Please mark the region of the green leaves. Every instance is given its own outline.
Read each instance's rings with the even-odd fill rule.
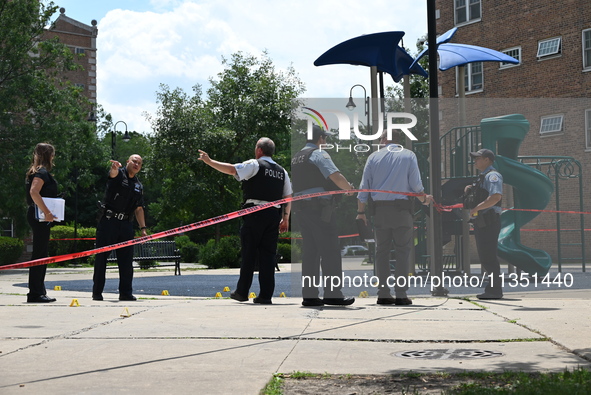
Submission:
[[[261,137],[269,137],[275,142],[278,153],[275,157],[281,165],[289,164],[289,149],[291,118],[293,111],[292,100],[303,92],[303,86],[291,68],[286,72],[277,72],[270,58],[264,52],[261,58],[237,53],[222,61],[226,68],[210,81],[212,86],[208,89],[206,99],[202,98],[201,86],[194,86],[192,96],[178,88],[173,89],[161,84],[157,97],[160,104],[156,115],[149,119],[155,132],[153,162],[154,176],[160,180],[160,198],[150,208],[157,212],[160,227],[190,223],[239,209],[242,198],[240,183],[231,177],[218,172],[198,160],[198,149],[206,151],[213,159],[234,164],[254,157],[255,142]],[[226,227],[236,226],[227,223]]]
[[[87,169],[93,169],[101,156],[102,150],[96,137],[95,126],[87,121],[88,113],[93,106],[73,85],[63,78],[61,72],[77,68],[71,49],[52,37],[44,28],[50,24],[50,19],[57,9],[52,2],[48,4],[37,0],[24,0],[14,1],[0,0],[0,89],[0,155],[3,159],[0,163],[0,182],[4,186],[0,191],[0,215],[14,218],[17,234],[22,235],[29,229],[25,221],[25,203],[24,174],[30,163],[34,146],[40,142],[51,142],[56,148],[56,166],[53,171],[62,191],[73,196],[77,177],[81,187],[88,187],[96,183],[96,177]]]

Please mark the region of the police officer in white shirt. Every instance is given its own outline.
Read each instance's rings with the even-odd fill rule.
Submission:
[[[260,294],[252,302],[260,304],[272,304],[272,298],[275,286],[274,276],[278,234],[288,230],[291,207],[290,202],[282,206],[278,205],[243,216],[243,224],[240,231],[241,243],[241,261],[240,276],[235,290],[229,297],[240,302],[247,301],[253,278],[257,257],[259,264],[259,276]],[[250,207],[278,200],[282,198],[291,197],[292,191],[290,179],[288,173],[272,159],[275,149],[275,144],[271,139],[264,137],[258,140],[255,147],[255,158],[241,163],[233,164],[217,161],[210,158],[206,152],[199,150],[200,155],[199,159],[220,172],[234,176],[237,180],[242,182],[243,196],[243,208]]]

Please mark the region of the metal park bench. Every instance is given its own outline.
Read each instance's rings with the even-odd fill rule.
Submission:
[[[181,257],[180,252],[177,248],[175,241],[148,241],[141,244],[135,244],[134,246],[133,261],[168,260],[173,260],[174,264],[160,264],[156,267],[169,266],[175,266],[175,275],[181,275],[180,262]],[[116,250],[112,250],[106,262],[117,262],[115,251]]]

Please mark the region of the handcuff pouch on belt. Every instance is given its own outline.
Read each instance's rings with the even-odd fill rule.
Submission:
[[[122,221],[131,221],[135,218],[135,214],[118,213],[106,208],[105,204],[99,201],[97,204],[98,209],[97,216],[97,221],[100,221],[104,217],[108,219],[112,219],[113,218]]]

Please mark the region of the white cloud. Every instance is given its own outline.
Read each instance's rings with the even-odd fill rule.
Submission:
[[[98,99],[108,112],[131,110],[128,119],[141,117],[141,111],[150,105],[155,110],[155,93],[160,82],[189,91],[197,82],[207,88],[207,79],[216,76],[222,69],[221,59],[239,51],[258,56],[266,49],[278,70],[293,65],[307,89],[306,97],[346,97],[352,84],[362,83],[369,91],[369,70],[365,67],[342,65],[315,67],[313,61],[331,47],[343,41],[363,34],[393,30],[407,30],[405,45],[414,49],[416,38],[426,33],[426,6],[424,1],[409,1],[367,0],[362,2],[341,0],[301,0],[297,2],[262,0],[200,0],[151,0],[153,11],[141,12],[117,9],[110,11],[99,21],[98,50]],[[392,83],[391,77],[385,77],[388,84]]]
[[[204,18],[197,5],[189,4],[173,11],[160,14],[149,12],[142,13],[118,10],[109,12],[99,25],[99,59],[105,79],[116,78],[129,78],[137,80],[169,75],[176,76],[186,75],[196,65],[211,65],[210,42],[206,38],[212,35],[205,30],[212,24]]]
[[[157,109],[157,103],[154,101],[149,101],[135,102],[132,104],[124,104],[116,102],[111,102],[107,101],[102,103],[105,109],[112,115],[113,123],[120,121],[124,121],[128,126],[128,130],[146,134],[151,133],[152,129],[144,114],[144,111],[154,115]],[[118,131],[124,131],[124,126],[122,125],[117,127]]]

